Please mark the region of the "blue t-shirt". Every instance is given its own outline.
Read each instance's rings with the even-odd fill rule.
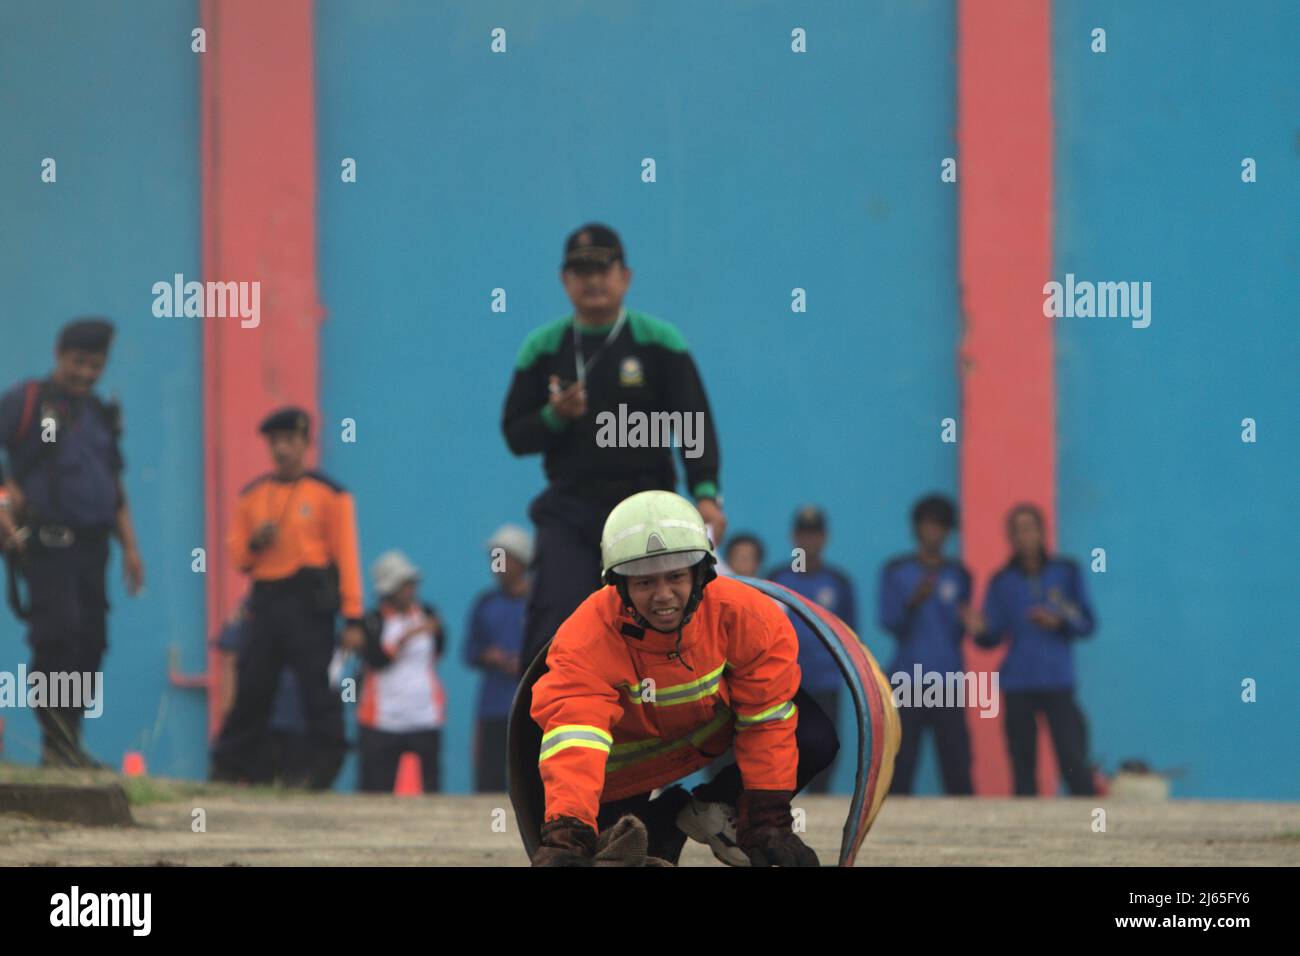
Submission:
[[[834,613],[856,632],[856,603],[852,584],[842,571],[825,564],[817,572],[797,572],[783,565],[769,572],[768,579],[782,585]],[[812,693],[840,689],[845,686],[845,681],[834,659],[819,638],[795,614],[789,613],[800,643],[798,661],[802,674],[802,687]]]
[[[464,649],[464,660],[470,667],[478,667],[478,659],[488,648],[496,648],[507,654],[518,655],[522,652],[526,597],[509,595],[499,590],[492,590],[480,594],[472,607],[467,630],[468,637]],[[482,667],[484,674],[480,690],[478,709],[478,719],[504,719],[508,717],[519,676],[510,676],[495,668]]]
[[[1017,562],[1008,563],[990,582],[984,603],[987,632],[977,641],[982,646],[993,646],[1010,637],[1010,648],[1000,670],[1000,684],[1004,691],[1071,689],[1075,683],[1071,639],[1090,635],[1095,628],[1095,620],[1078,566],[1069,559],[1051,558],[1046,561],[1036,576],[1028,576]],[[1044,606],[1064,618],[1060,631],[1048,631],[1026,617],[1028,609],[1036,605]]]
[[[904,671],[911,677],[914,665],[920,664],[924,672],[956,673],[962,670],[960,646],[964,628],[958,608],[971,599],[971,577],[964,567],[954,561],[946,561],[936,569],[921,563],[914,554],[893,559],[885,565],[880,575],[879,625],[898,640],[897,653],[890,666],[890,675]],[[928,598],[915,608],[908,609],[908,601],[924,578],[931,574],[935,575],[935,585]]]

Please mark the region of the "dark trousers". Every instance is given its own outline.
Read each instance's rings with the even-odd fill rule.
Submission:
[[[890,790],[891,794],[911,794],[922,734],[928,728],[933,731],[939,762],[944,792],[949,795],[972,795],[970,741],[965,708],[951,707],[915,707],[900,707],[901,740],[895,762],[893,781]]]
[[[273,728],[270,733],[272,774],[274,779],[290,783],[306,779],[311,774],[311,758],[312,754],[309,737],[304,733],[297,731],[281,730]]]
[[[685,792],[679,788],[670,788],[652,801],[649,792],[601,804],[596,825],[601,832],[627,813],[635,815],[646,825],[649,839],[649,854],[675,861],[682,844],[682,834],[676,828],[676,817],[686,800]],[[802,689],[793,698],[799,714],[796,735],[798,754],[795,793],[805,790],[810,782],[834,762],[840,746],[835,725],[812,695]],[[702,801],[725,803],[735,806],[743,789],[743,783],[739,766],[732,762],[721,769],[714,778],[696,787],[692,793]]]
[[[506,774],[507,752],[507,718],[481,719],[477,722],[474,760],[476,792],[504,792],[507,788]]]
[[[1036,794],[1036,766],[1038,734],[1036,717],[1039,712],[1045,714],[1061,771],[1071,795],[1092,795],[1094,790],[1091,772],[1087,762],[1086,726],[1084,716],[1076,703],[1071,689],[1058,690],[1005,692],[1005,728],[1013,766],[1015,795],[1031,796]]]
[[[433,729],[422,731],[394,732],[362,727],[359,731],[359,791],[374,793],[391,793],[395,785],[400,759],[406,753],[414,753],[420,758],[423,793],[431,794],[440,790],[439,765],[440,731]]]
[[[535,552],[532,584],[525,615],[525,630],[521,661],[525,670],[561,625],[591,593],[601,587],[600,538],[604,522],[616,501],[607,503],[589,500],[549,488],[532,502],[528,513],[535,526]]]
[[[268,783],[273,775],[269,722],[282,668],[289,667],[297,677],[307,729],[307,773],[297,782],[314,789],[328,789],[338,774],[346,748],[341,695],[328,684],[328,665],[334,649],[334,614],[317,611],[301,587],[282,582],[256,584],[250,603],[250,635],[238,658],[236,699],[212,751],[212,779]]]
[[[839,689],[812,691],[810,695],[822,713],[831,724],[833,729],[838,723],[840,693]],[[807,783],[806,790],[810,793],[828,793],[834,770],[834,758],[832,758],[822,770]]]
[[[44,674],[47,688],[54,686],[50,675],[66,673],[92,674],[99,671],[107,645],[106,628],[107,603],[105,577],[109,549],[107,532],[77,532],[74,542],[66,548],[45,547],[36,535],[29,539],[24,561],[30,604],[28,641],[33,653],[30,672]],[[43,758],[56,763],[65,761],[81,751],[80,736],[83,711],[81,707],[45,706],[34,711],[41,730]]]
[[[816,703],[821,712],[831,723],[833,732],[837,722],[839,696],[837,691],[811,692],[801,689],[801,692]],[[707,782],[712,782],[730,767],[735,767],[734,748],[729,750],[704,768],[702,772]],[[802,789],[810,793],[823,793],[827,791],[836,759],[832,757],[823,770],[815,775]],[[800,718],[801,723],[803,719],[802,712]]]

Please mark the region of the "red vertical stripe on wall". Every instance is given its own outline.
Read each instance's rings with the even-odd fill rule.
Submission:
[[[232,567],[226,541],[235,499],[241,486],[269,468],[268,453],[255,427],[270,408],[293,403],[310,411],[317,423],[318,326],[321,316],[316,279],[313,15],[311,0],[202,0],[201,15],[207,50],[201,56],[203,281],[260,282],[260,321],[256,327],[244,327],[238,317],[204,319],[204,422],[208,632],[215,634],[246,592],[248,580]],[[219,654],[209,651],[209,733],[215,733],[223,716]]]
[[[961,351],[963,409],[959,435],[963,557],[976,579],[978,600],[990,576],[1008,559],[1003,520],[1009,507],[1025,499],[1043,507],[1051,531],[1055,526],[1053,323],[1042,314],[1043,286],[1051,272],[1052,130],[1050,67],[1050,4],[1044,0],[959,0],[958,11],[960,273],[965,326]],[[985,720],[971,710],[974,786],[980,794],[1009,794],[1011,775],[1001,717]],[[998,666],[1004,652],[971,651],[967,664],[982,671]],[[1039,785],[1055,790],[1055,767],[1040,748]]]

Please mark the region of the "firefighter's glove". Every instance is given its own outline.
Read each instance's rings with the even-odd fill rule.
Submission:
[[[749,857],[752,867],[816,867],[820,865],[816,854],[793,831],[793,821],[790,805],[793,795],[792,791],[745,790],[738,800],[737,842]]]
[[[541,846],[533,853],[532,865],[536,867],[573,867],[592,866],[597,844],[597,833],[591,826],[574,817],[562,816],[546,822],[541,829]]]

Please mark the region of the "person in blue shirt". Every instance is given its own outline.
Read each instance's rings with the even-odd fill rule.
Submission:
[[[918,544],[916,553],[895,558],[885,565],[880,576],[879,624],[898,641],[898,650],[890,668],[890,675],[905,674],[910,682],[915,680],[915,667],[919,664],[922,673],[935,672],[945,675],[963,671],[960,643],[965,632],[971,594],[971,575],[959,562],[943,557],[944,542],[957,523],[956,508],[948,498],[934,494],[918,501],[911,512],[912,528]],[[928,727],[933,730],[944,789],[948,795],[971,795],[970,746],[965,709],[945,701],[942,707],[903,706],[899,711],[903,736],[895,764],[891,793],[911,794],[922,732]]]
[[[971,627],[978,645],[991,648],[1008,639],[1011,645],[1000,669],[1000,684],[1005,696],[1005,726],[1013,768],[1016,795],[1036,794],[1037,714],[1042,713],[1047,721],[1060,768],[1071,795],[1093,795],[1094,789],[1088,760],[1085,718],[1075,700],[1075,676],[1072,645],[1075,639],[1092,635],[1096,623],[1078,565],[1069,559],[1048,555],[1045,545],[1045,524],[1040,508],[1024,503],[1010,510],[1006,527],[1014,555],[989,583],[982,614],[975,616]]]
[[[823,562],[823,554],[828,538],[827,517],[820,508],[808,504],[796,511],[791,540],[798,551],[791,566],[776,566],[769,571],[767,578],[792,590],[833,612],[856,632],[856,604],[853,584],[843,572]],[[838,726],[839,700],[845,681],[834,659],[821,642],[799,618],[792,617],[800,648],[798,661],[802,674],[802,688],[809,692],[825,714]],[[805,792],[827,792],[834,769],[833,762],[805,787]]]
[[[506,791],[507,725],[510,708],[521,671],[521,652],[524,640],[524,618],[529,586],[527,572],[532,559],[532,538],[523,528],[507,524],[498,529],[487,543],[497,584],[477,597],[470,613],[464,656],[466,664],[483,672],[478,705],[474,752],[475,786],[477,793]]]

